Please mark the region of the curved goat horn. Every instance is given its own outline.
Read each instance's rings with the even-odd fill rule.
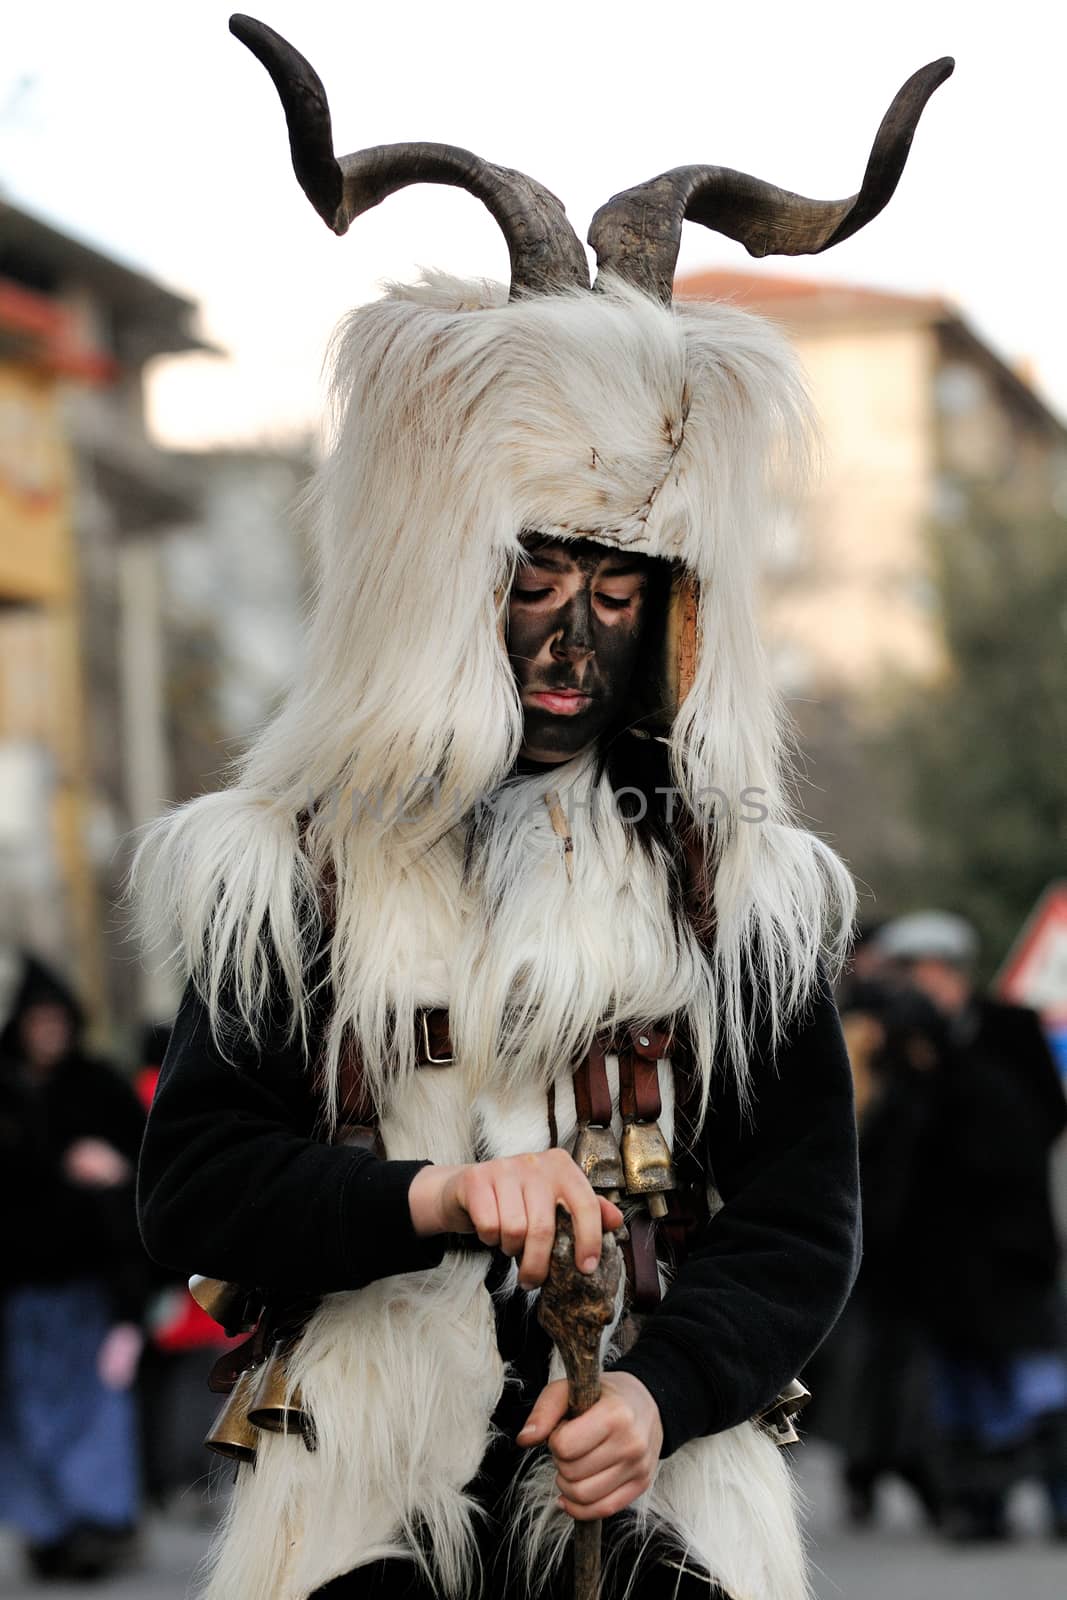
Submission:
[[[308,62],[274,30],[253,18],[238,13],[230,18],[230,31],[253,52],[271,76],[285,110],[294,170],[311,203],[335,233],[343,235],[353,219],[401,188],[420,182],[447,184],[465,189],[483,202],[504,232],[511,259],[511,299],[533,292],[590,285],[586,253],[557,198],[521,172],[492,165],[465,149],[444,144],[414,142],[374,147],[339,158],[334,156],[330,113],[323,84]]]
[[[683,220],[693,220],[741,242],[753,256],[815,254],[834,246],[870,222],[888,203],[902,173],[920,115],[932,94],[952,73],[955,61],[947,56],[917,71],[897,93],[877,132],[859,193],[843,201],[811,200],[731,169],[705,166],[682,166],[613,197],[595,213],[589,233],[600,271],[614,274],[670,304]]]

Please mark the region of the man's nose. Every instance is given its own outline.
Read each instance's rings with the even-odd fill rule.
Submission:
[[[587,658],[595,652],[590,595],[582,593],[573,597],[563,609],[557,630],[552,640],[551,649],[554,659],[575,661]]]

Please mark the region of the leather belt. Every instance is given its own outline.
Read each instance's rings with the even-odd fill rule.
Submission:
[[[356,1042],[350,1037],[342,1054],[339,1072],[339,1122],[358,1126],[375,1124],[376,1116],[365,1085],[362,1060]],[[454,1062],[454,1052],[450,1032],[449,1012],[443,1008],[421,1008],[414,1013],[415,1061],[418,1068],[435,1068],[449,1066]]]

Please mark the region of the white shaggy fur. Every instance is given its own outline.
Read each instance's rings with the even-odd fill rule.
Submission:
[[[750,1422],[711,1437],[690,1441],[658,1467],[652,1486],[626,1513],[630,1536],[618,1554],[639,1547],[655,1532],[665,1536],[677,1559],[721,1586],[733,1600],[808,1600],[811,1594],[798,1519],[797,1493],[784,1452],[755,1424]],[[533,1593],[547,1587],[562,1562],[571,1538],[571,1519],[556,1507],[555,1463],[544,1456],[523,1476],[516,1488],[512,1560],[531,1574]],[[665,1577],[664,1600],[670,1600],[669,1578]],[[625,1583],[618,1584],[620,1595],[625,1595]]]
[[[390,1153],[456,1161],[547,1146],[545,1087],[556,1081],[561,1138],[574,1126],[569,1071],[599,1024],[685,1019],[706,1096],[715,1069],[743,1073],[752,1021],[740,1000],[750,973],[777,1036],[804,1004],[821,955],[839,956],[851,916],[852,885],[833,853],[791,821],[779,711],[755,629],[757,575],[777,490],[803,463],[811,439],[806,401],[789,348],[767,325],[727,306],[662,307],[626,286],[507,303],[502,290],[433,278],[352,314],[334,348],[334,443],[309,496],[317,528],[317,596],[305,673],[288,702],[253,744],[231,791],[195,802],[158,825],[148,903],[177,916],[184,958],[222,1039],[231,1020],[256,1038],[276,975],[289,996],[293,1030],[307,1025],[306,961],[330,923],[327,1066],[333,1087],[346,1032],[357,1038]],[[293,1366],[319,1430],[319,1450],[265,1435],[255,1473],[243,1473],[216,1562],[209,1600],[301,1600],[330,1578],[387,1550],[428,1550],[442,1591],[466,1597],[476,1586],[465,1485],[482,1456],[502,1377],[482,1259],[456,1256],[432,1272],[392,1278],[323,1302]],[[600,821],[588,816],[589,758],[550,775],[570,811],[575,881],[570,884],[537,778],[506,782],[522,735],[518,695],[501,637],[503,609],[526,529],[631,548],[680,562],[699,580],[700,637],[695,679],[669,738],[674,779],[701,830],[714,888],[715,936],[710,954],[670,907],[664,858],[639,846],[600,785]],[[786,1468],[769,1442],[750,1427],[688,1445],[662,1467],[636,1518],[639,1528],[659,1523],[739,1600],[803,1600],[806,1587]],[[415,1072],[413,1008],[448,1003],[458,1064],[444,1073]],[[527,1550],[563,1528],[544,1497],[521,1512]],[[745,823],[738,810],[744,791],[758,790],[766,821]],[[703,795],[712,786],[731,801],[713,813]]]
[[[442,1591],[465,1598],[475,1570],[470,1500],[463,1488],[474,1477],[488,1444],[490,1419],[503,1387],[504,1367],[496,1345],[494,1311],[484,1285],[489,1256],[449,1254],[438,1269],[383,1279],[360,1291],[327,1296],[309,1324],[290,1367],[314,1422],[318,1447],[310,1453],[295,1438],[263,1434],[254,1472],[242,1472],[217,1543],[207,1600],[302,1600],[332,1578],[383,1555],[418,1557],[421,1532]],[[440,1162],[467,1162],[474,1157],[468,1086],[459,1071],[421,1072],[381,1127],[388,1152],[394,1159],[428,1156]]]
[[[702,827],[715,876],[716,936],[706,972],[721,1009],[710,1008],[694,1042],[705,1078],[710,1077],[716,1016],[723,1016],[725,1056],[742,1072],[750,1019],[741,1012],[742,974],[758,970],[760,997],[778,1031],[804,1002],[821,953],[840,954],[853,903],[848,875],[824,844],[791,824],[778,709],[756,630],[756,578],[784,474],[802,467],[811,436],[804,392],[790,349],[770,325],[728,306],[662,307],[627,286],[505,303],[504,291],[431,279],[351,314],[334,349],[334,443],[310,494],[317,531],[318,595],[303,679],[244,760],[236,787],[168,817],[156,829],[158,875],[146,900],[178,918],[185,958],[220,1024],[229,985],[244,1027],[256,1031],[271,964],[276,960],[298,1023],[307,1007],[300,960],[318,930],[314,886],[327,871],[337,886],[331,980],[337,1000],[329,1044],[335,1068],[344,1029],[352,1026],[374,1071],[407,1073],[413,1061],[410,930],[428,917],[444,922],[464,915],[455,854],[435,847],[448,823],[501,783],[513,760],[522,726],[516,690],[500,637],[501,607],[528,528],[679,559],[700,581],[701,642],[694,685],[677,718],[670,749],[678,784]],[[743,790],[755,788],[769,815],[762,824],[742,822],[734,809]],[[477,1020],[482,1060],[490,1030],[507,1026],[500,1009]],[[712,816],[701,796],[712,784],[735,803]],[[529,992],[545,1019],[559,996]],[[577,1027],[575,997],[564,1006]]]
[[[530,776],[499,791],[474,838],[467,888],[481,912],[465,926],[455,968],[463,977],[453,988],[449,1018],[469,1072],[503,1085],[550,1082],[560,1066],[581,1059],[598,1024],[684,1017],[693,1030],[705,1029],[714,998],[710,968],[688,923],[679,928],[670,906],[666,860],[638,848],[614,808],[607,776],[595,783],[592,759],[586,755],[543,775]],[[545,797],[552,790],[568,814],[573,843],[573,881],[563,868],[560,839],[553,830]]]
[[[474,1477],[489,1442],[490,1421],[506,1376],[496,1346],[492,1304],[483,1284],[489,1257],[452,1255],[430,1272],[390,1277],[354,1293],[327,1296],[313,1318],[292,1362],[291,1375],[316,1423],[317,1449],[309,1454],[297,1439],[262,1433],[255,1472],[243,1471],[218,1536],[205,1600],[303,1600],[334,1577],[385,1556],[423,1561],[443,1594],[465,1600],[478,1594],[479,1574],[472,1536],[472,1504],[463,1487]],[[692,1441],[659,1467],[653,1486],[629,1512],[639,1543],[659,1529],[690,1566],[720,1583],[735,1600],[808,1600],[803,1554],[788,1464],[773,1442],[751,1423],[722,1434]],[[460,1066],[420,1073],[382,1127],[388,1154],[399,1159],[422,1151],[445,1162],[512,1154],[549,1145],[544,1094],[537,1086],[479,1094]],[[543,1454],[517,1485],[512,1512],[511,1548],[535,1589],[547,1582],[564,1555],[572,1523],[555,1508],[554,1464]],[[564,1070],[555,1084],[561,1138],[574,1133],[570,1071]],[[670,1074],[663,1070],[665,1130],[671,1125]]]

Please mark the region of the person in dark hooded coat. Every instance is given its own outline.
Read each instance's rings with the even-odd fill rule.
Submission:
[[[0,1041],[0,1212],[4,1219],[5,1246],[0,1266],[0,1520],[14,1525],[24,1539],[30,1567],[39,1577],[98,1577],[123,1553],[137,1520],[139,1491],[135,1420],[131,1387],[141,1346],[140,1319],[147,1285],[146,1264],[136,1231],[132,1180],[145,1117],[134,1093],[111,1067],[87,1055],[82,1046],[83,1014],[66,984],[31,957],[27,958],[22,981]]]

